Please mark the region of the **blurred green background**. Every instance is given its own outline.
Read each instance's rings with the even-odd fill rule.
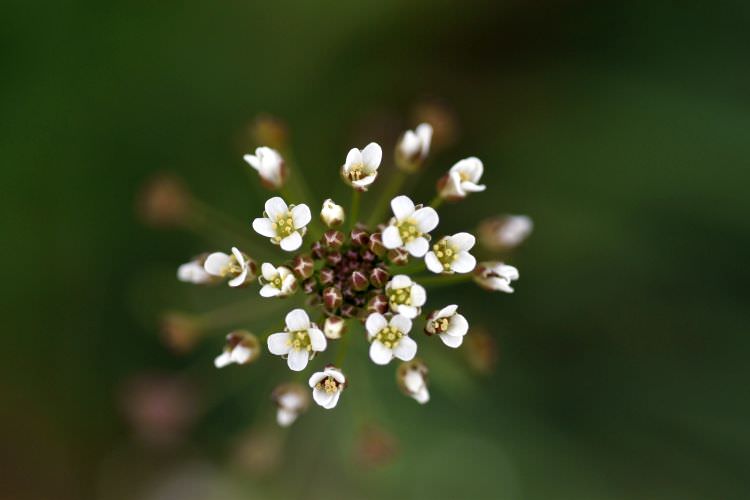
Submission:
[[[748,63],[750,7],[746,2],[442,1],[276,2],[22,2],[4,2],[0,44],[0,155],[2,163],[3,348],[0,352],[0,497],[4,499],[464,498],[481,499],[737,499],[750,496],[749,296],[750,214],[750,67]],[[265,197],[240,157],[253,146],[247,127],[260,112],[284,119],[298,161],[318,199],[330,194],[347,201],[336,171],[350,147],[377,139],[389,151],[398,132],[415,124],[424,105],[439,105],[454,125],[454,140],[438,153],[413,191],[418,199],[430,199],[435,179],[457,159],[474,154],[485,160],[488,192],[443,211],[443,229],[470,229],[483,214],[529,213],[537,224],[530,240],[509,260],[522,270],[515,295],[483,294],[471,286],[437,292],[443,303],[460,293],[467,317],[492,331],[500,357],[492,374],[480,377],[469,370],[461,354],[435,348],[421,353],[432,368],[432,402],[423,408],[394,389],[392,370],[372,367],[360,346],[350,353],[353,383],[334,414],[313,408],[286,433],[276,432],[268,392],[287,374],[276,358],[218,372],[210,365],[228,325],[206,336],[191,352],[177,356],[159,338],[158,314],[165,309],[199,312],[237,296],[180,285],[173,276],[177,265],[201,251],[225,248],[231,242],[142,225],[134,207],[140,187],[157,170],[181,176],[194,194],[248,226]],[[137,414],[138,397],[156,399],[157,439],[144,438]]]

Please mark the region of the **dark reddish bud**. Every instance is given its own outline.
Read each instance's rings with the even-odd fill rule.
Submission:
[[[315,241],[311,247],[311,251],[313,259],[319,260],[324,258],[326,254],[326,251],[323,245],[320,241]]]
[[[321,284],[325,286],[329,285],[333,283],[335,279],[335,274],[333,270],[329,268],[322,268],[319,272],[318,278]]]
[[[335,266],[339,264],[343,258],[342,253],[338,251],[334,251],[329,253],[326,257],[326,260],[330,265]]]
[[[352,230],[350,236],[353,246],[365,247],[369,244],[369,235],[363,228],[357,227]]]
[[[313,273],[314,269],[314,265],[313,261],[311,257],[303,254],[295,257],[293,261],[292,266],[293,271],[297,277],[303,280],[311,277]]]
[[[358,291],[362,291],[366,290],[369,286],[369,279],[365,274],[360,271],[354,271],[350,277],[350,282],[353,288]]]
[[[310,278],[308,279],[303,281],[302,284],[302,289],[305,294],[310,294],[314,293],[317,289],[317,283],[314,278]]]
[[[341,231],[333,230],[329,230],[325,232],[321,241],[326,247],[333,250],[337,250],[343,245],[345,236]]]
[[[355,317],[359,314],[360,310],[352,304],[343,304],[340,311],[342,316],[346,318],[350,318]]]
[[[370,263],[374,261],[377,257],[375,254],[368,249],[362,253],[361,258],[364,262]]]
[[[397,248],[389,251],[388,254],[388,258],[391,262],[393,264],[397,266],[402,266],[408,263],[409,260],[408,253],[405,249],[401,248]]]
[[[383,288],[387,282],[390,276],[388,272],[381,268],[376,268],[371,271],[370,276],[370,282],[374,288]]]
[[[350,248],[344,255],[344,256],[347,260],[356,262],[359,257],[359,253],[355,250],[351,250]]]
[[[356,291],[350,286],[345,286],[342,291],[343,295],[344,296],[342,297],[348,301],[352,301],[356,296]]]
[[[367,306],[367,312],[372,313],[376,312],[381,314],[385,314],[388,310],[389,305],[387,297],[383,294],[378,294],[369,299]]]
[[[379,257],[383,257],[386,253],[387,250],[384,246],[382,240],[382,233],[375,233],[370,236],[368,246],[369,250],[373,253]]]
[[[327,287],[323,292],[322,296],[324,307],[329,311],[334,311],[340,307],[343,301],[342,293],[338,288],[334,287]]]

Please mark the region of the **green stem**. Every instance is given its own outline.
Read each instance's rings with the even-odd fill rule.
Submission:
[[[361,192],[357,189],[353,189],[349,217],[349,221],[348,228],[351,230],[356,223],[359,216],[359,212],[361,200]]]
[[[234,302],[200,314],[196,318],[196,323],[202,328],[213,328],[217,329],[236,325],[239,323],[252,319],[257,320],[263,319],[276,313],[283,308],[283,299],[276,299],[276,304],[263,304],[263,300],[258,298],[252,298]],[[271,301],[271,299],[265,299],[265,301]]]
[[[340,342],[339,351],[338,349],[337,355],[335,359],[335,366],[340,369],[342,368],[346,355],[348,348],[349,341],[349,337],[353,334],[350,330],[349,332],[345,333],[343,337]]]
[[[434,197],[429,206],[435,209],[439,208],[442,204],[444,202],[444,198],[438,194]]]
[[[390,181],[381,194],[372,212],[368,221],[368,226],[373,227],[381,221],[387,212],[388,206],[391,200],[401,188],[407,178],[407,174],[402,170],[398,169],[395,174],[391,177]]]
[[[473,273],[468,273],[464,274],[435,275],[420,277],[414,277],[413,280],[424,287],[434,288],[471,281],[473,277]]]

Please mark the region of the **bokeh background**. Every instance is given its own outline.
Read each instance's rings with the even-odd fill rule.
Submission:
[[[750,204],[749,4],[742,2],[449,1],[265,2],[25,2],[5,1],[0,38],[0,155],[2,166],[2,348],[0,352],[0,497],[7,499],[463,498],[484,499],[737,499],[750,496],[749,302]],[[228,236],[155,228],[143,223],[136,206],[143,184],[157,172],[172,171],[198,197],[248,228],[265,195],[240,158],[254,146],[251,127],[260,112],[284,121],[298,162],[317,198],[347,196],[335,173],[350,146],[377,140],[390,149],[397,133],[426,115],[440,117],[450,133],[421,180],[409,186],[417,198],[430,199],[435,179],[458,158],[474,154],[485,160],[488,192],[443,211],[444,228],[465,229],[485,214],[528,213],[536,223],[534,235],[509,260],[522,270],[515,295],[481,294],[472,285],[436,292],[436,302],[460,294],[467,315],[493,335],[498,359],[488,374],[476,373],[463,353],[427,348],[422,355],[432,365],[432,403],[422,408],[395,390],[391,369],[374,369],[359,346],[350,351],[353,383],[334,414],[314,408],[286,433],[275,429],[269,391],[286,373],[276,358],[219,372],[210,365],[230,324],[219,324],[181,354],[167,343],[158,323],[163,311],[197,314],[238,298],[223,289],[198,290],[175,282],[175,266],[197,253],[229,246]],[[229,308],[245,327],[257,303]]]

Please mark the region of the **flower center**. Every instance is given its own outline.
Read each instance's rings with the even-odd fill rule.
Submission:
[[[348,171],[347,175],[350,181],[356,181],[360,180],[370,174],[369,173],[362,163],[358,163],[351,166]]]
[[[451,264],[455,261],[458,256],[458,252],[456,248],[449,244],[448,239],[443,239],[433,246],[434,253],[443,266],[445,271],[449,271],[451,268]]]
[[[271,281],[271,285],[278,289],[281,289],[282,287],[282,280],[280,276],[278,275],[272,280]]]
[[[392,289],[388,291],[389,302],[394,305],[411,305],[411,288],[398,288],[396,289]]]
[[[463,182],[472,181],[472,179],[468,172],[462,171],[460,172],[459,173],[459,177],[462,183]]]
[[[333,377],[329,376],[323,380],[317,383],[315,387],[316,389],[324,391],[329,394],[331,393],[338,392],[339,384]]]
[[[299,331],[290,332],[292,336],[290,344],[293,349],[299,350],[303,350],[312,351],[311,343],[310,338],[306,330],[301,330]]]
[[[392,326],[387,326],[375,335],[375,340],[379,341],[383,344],[388,348],[391,349],[398,345],[403,335],[401,331]]]
[[[449,327],[450,323],[448,318],[440,318],[433,321],[432,326],[436,333],[442,333],[446,332]]]
[[[408,243],[412,241],[421,235],[417,227],[415,222],[411,219],[407,219],[398,223],[396,227],[403,242]]]
[[[294,226],[293,219],[289,213],[285,214],[287,215],[280,216],[272,226],[275,230],[277,234],[276,240],[280,240],[290,235],[296,230]]]
[[[231,276],[238,276],[242,271],[242,266],[240,262],[238,262],[235,256],[231,255],[229,261],[224,269],[223,274]]]

